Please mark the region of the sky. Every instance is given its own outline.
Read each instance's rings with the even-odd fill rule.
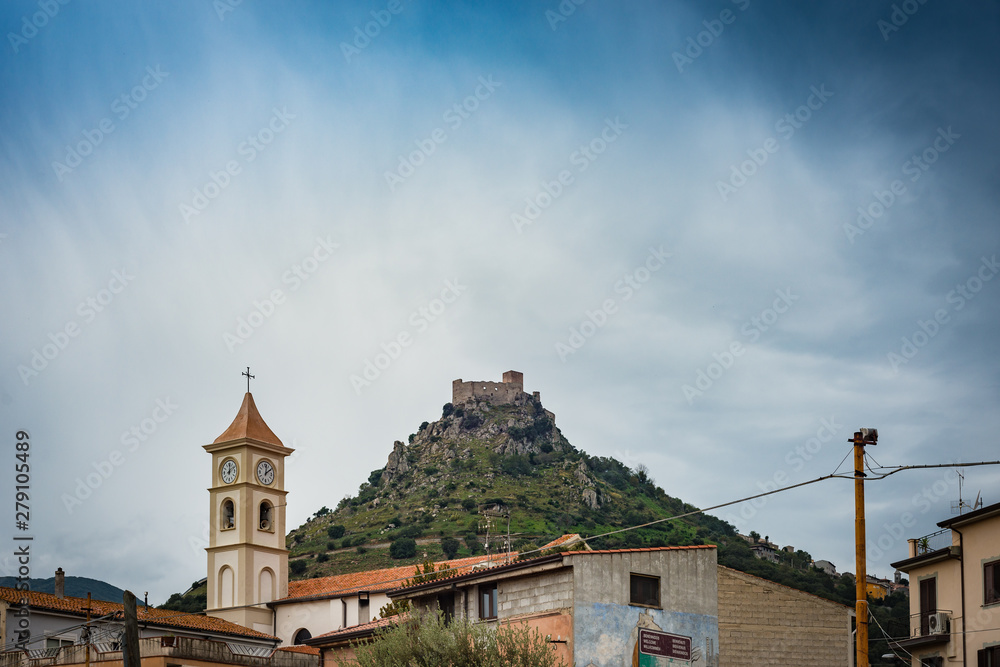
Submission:
[[[201,448],[226,430],[241,404],[250,367],[254,400],[271,429],[296,453],[287,461],[288,528],[351,494],[422,421],[438,419],[454,379],[498,381],[505,370],[520,370],[571,443],[588,453],[643,466],[669,494],[704,508],[851,469],[849,437],[862,426],[879,429],[872,466],[918,465],[997,460],[999,365],[996,346],[1000,309],[1000,132],[997,127],[1000,8],[989,2],[773,2],[730,0],[613,3],[578,0],[502,3],[181,1],[164,3],[11,0],[0,5],[3,44],[0,120],[0,438],[4,455],[0,574],[16,574],[14,537],[31,535],[31,575],[49,578],[57,567],[164,600],[205,575],[211,457]],[[713,512],[736,525],[854,572],[854,495],[850,480],[833,479]],[[934,533],[960,497],[957,472],[941,468],[903,472],[867,485],[868,573],[890,577],[910,538]],[[962,499],[1000,503],[1000,467],[965,467]],[[17,528],[15,491],[18,442],[28,442],[28,526]]]

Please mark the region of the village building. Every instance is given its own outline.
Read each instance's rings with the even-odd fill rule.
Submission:
[[[939,667],[948,664],[988,667],[1000,666],[1000,502],[938,523],[941,531],[924,537],[909,539],[909,557],[891,565],[909,575],[911,587],[910,600],[910,637],[894,642],[893,647],[910,654],[913,667]]]

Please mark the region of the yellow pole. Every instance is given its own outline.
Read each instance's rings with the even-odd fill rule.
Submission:
[[[854,441],[856,525],[856,662],[856,667],[868,667],[868,615],[866,569],[866,538],[865,515],[864,482],[864,442],[861,432],[855,432]]]

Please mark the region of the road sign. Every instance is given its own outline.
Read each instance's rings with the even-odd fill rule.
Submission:
[[[691,657],[691,638],[689,637],[645,629],[639,629],[639,650],[640,656],[645,655],[689,661]]]

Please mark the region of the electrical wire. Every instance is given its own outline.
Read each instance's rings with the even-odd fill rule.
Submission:
[[[894,655],[901,660],[904,660],[889,643],[893,640],[888,635],[888,634],[881,625],[878,620],[872,612],[870,606],[868,609],[870,620],[874,620],[887,642],[888,648],[892,651]],[[912,660],[912,655],[902,647],[899,648]]]

